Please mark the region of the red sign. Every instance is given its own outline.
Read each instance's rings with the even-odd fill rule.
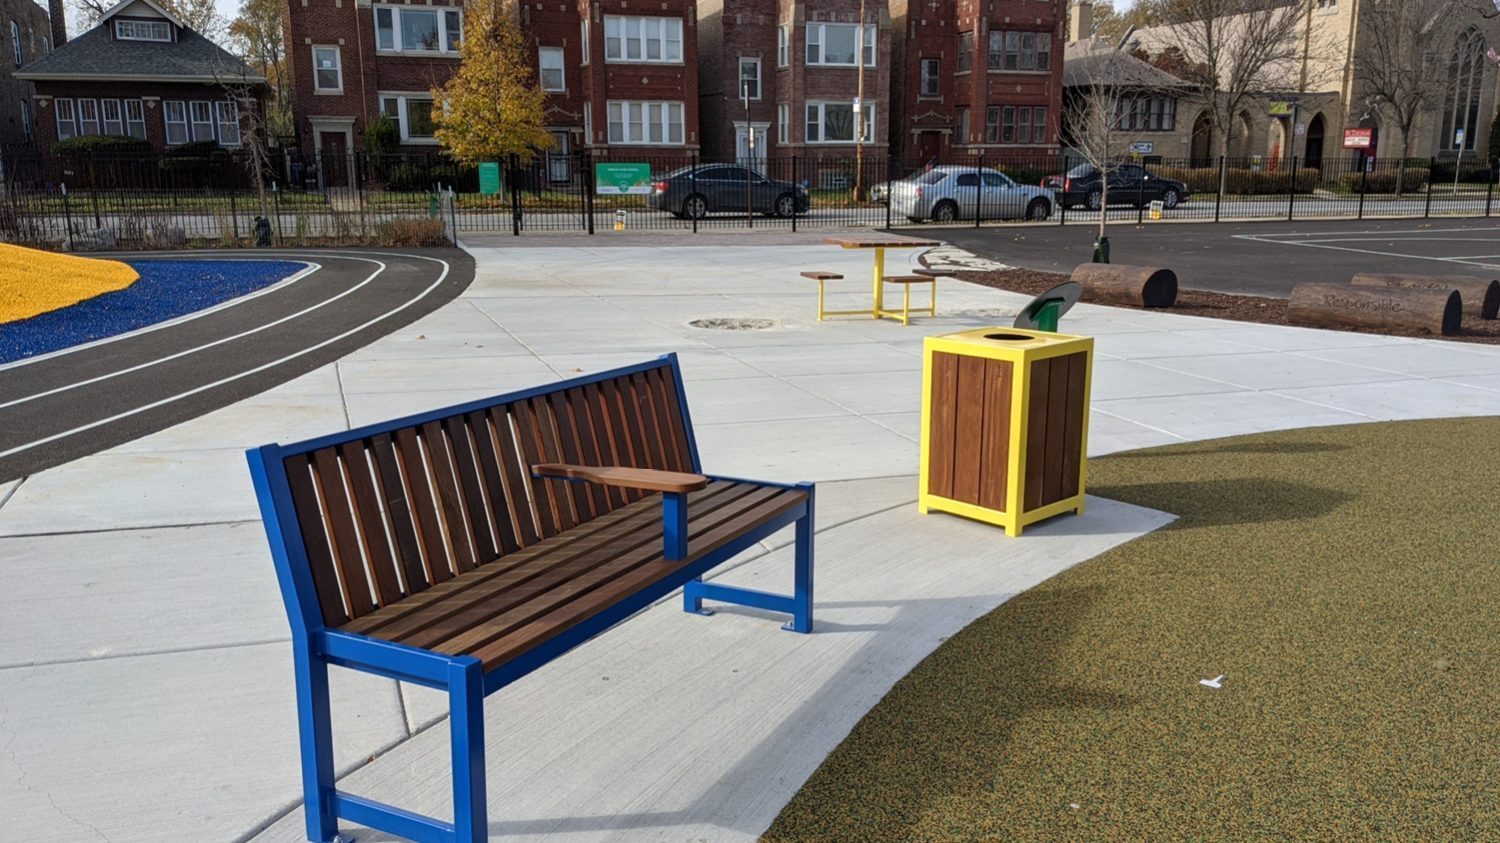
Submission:
[[[1344,130],[1343,149],[1370,149],[1373,144],[1373,128],[1350,128]]]

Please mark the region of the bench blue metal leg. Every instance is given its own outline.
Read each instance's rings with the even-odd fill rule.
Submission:
[[[294,663],[307,835],[310,840],[328,843],[338,835],[334,799],[334,768],[327,664],[312,654],[308,642],[304,639],[294,641]]]
[[[454,840],[458,843],[482,843],[488,839],[487,802],[483,714],[484,680],[481,662],[471,657],[455,660],[449,670],[450,723],[454,816]]]
[[[813,484],[798,484],[806,490],[808,496],[806,513],[795,522],[794,603],[793,620],[784,628],[801,633],[810,633],[812,629],[812,605],[814,565],[815,504],[815,490]]]
[[[797,486],[808,494],[805,513],[794,522],[796,531],[794,573],[794,593],[790,596],[770,593],[758,590],[705,582],[701,578],[688,581],[683,588],[684,610],[690,613],[712,615],[713,611],[702,608],[703,600],[707,599],[790,614],[793,619],[782,628],[801,633],[812,632],[814,511],[814,484],[804,483]]]

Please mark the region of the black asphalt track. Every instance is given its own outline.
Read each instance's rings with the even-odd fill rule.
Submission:
[[[1347,283],[1355,272],[1395,273],[1500,278],[1500,219],[1453,218],[1449,219],[1351,220],[1227,223],[1156,223],[1112,222],[1108,227],[1112,263],[1160,266],[1174,270],[1183,289],[1286,298],[1297,284],[1306,282]],[[1067,225],[964,227],[899,229],[900,234],[940,239],[978,255],[1013,266],[1068,274],[1080,263],[1090,260],[1097,225],[1071,223]]]
[[[149,257],[261,257],[318,264],[317,269],[299,280],[195,318],[123,338],[0,369],[0,482],[12,480],[144,436],[239,401],[323,366],[439,308],[467,288],[474,276],[473,258],[458,249],[313,250],[153,253]]]

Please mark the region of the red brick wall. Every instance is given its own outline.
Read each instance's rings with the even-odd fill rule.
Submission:
[[[607,104],[610,100],[683,102],[684,143],[680,145],[623,145],[614,148],[610,157],[618,158],[631,155],[687,156],[700,149],[698,29],[696,0],[661,0],[648,6],[629,4],[628,0],[581,0],[581,7],[591,13],[590,64],[580,68],[583,76],[581,99],[589,103],[593,135],[589,145],[596,149],[607,148]],[[683,18],[682,64],[606,62],[604,16],[614,14]]]
[[[849,158],[855,155],[855,144],[807,143],[805,124],[806,104],[810,101],[852,102],[858,88],[858,69],[823,67],[805,63],[807,23],[854,23],[858,21],[859,0],[821,0],[813,4],[799,0],[781,0],[781,19],[791,22],[789,67],[776,70],[776,101],[789,104],[789,143],[784,146],[772,144],[779,153],[814,158]],[[884,4],[866,3],[866,22],[877,25],[875,66],[864,69],[864,102],[875,106],[873,143],[864,145],[864,153],[874,159],[883,159],[889,154],[891,103],[892,31],[890,17]],[[774,32],[770,48],[775,49]]]
[[[165,127],[161,103],[166,100],[193,101],[222,101],[227,98],[225,90],[219,85],[195,83],[173,84],[125,82],[45,82],[38,82],[35,115],[38,148],[48,152],[57,140],[55,109],[52,102],[55,98],[126,99],[142,99],[148,142],[158,150],[166,148]],[[249,130],[248,123],[242,120],[241,133]]]

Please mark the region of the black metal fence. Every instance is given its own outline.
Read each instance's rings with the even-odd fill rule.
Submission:
[[[191,157],[164,155],[154,158],[3,158],[0,239],[70,249],[240,244],[254,238],[257,215],[269,220],[275,243],[412,242],[437,230],[496,233],[767,229],[868,226],[892,228],[941,222],[976,226],[1025,221],[1059,224],[1097,222],[1100,212],[1122,221],[1492,216],[1500,162],[1477,160],[1334,158],[1172,160],[1147,157],[1114,173],[1106,192],[1084,162],[1065,156],[968,156],[948,161],[911,161],[882,156],[795,156],[722,163],[692,155],[640,155],[616,149],[607,154],[548,154],[529,162],[513,160],[482,167],[463,167],[440,155],[304,155],[278,150],[257,181],[244,156],[222,152]],[[613,179],[599,180],[597,165],[642,164],[648,180],[623,188]]]

